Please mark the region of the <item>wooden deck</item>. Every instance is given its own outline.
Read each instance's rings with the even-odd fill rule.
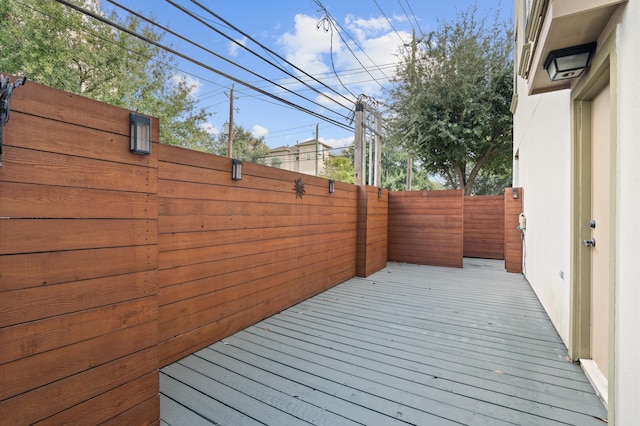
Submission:
[[[355,425],[441,425],[458,424],[481,425],[604,425],[607,413],[578,365],[567,362],[567,351],[530,287],[520,274],[510,274],[503,271],[503,261],[465,259],[464,269],[389,263],[387,268],[367,278],[355,278],[244,330],[161,370],[161,417],[163,425]]]

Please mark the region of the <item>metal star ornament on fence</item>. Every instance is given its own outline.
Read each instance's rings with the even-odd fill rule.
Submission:
[[[305,193],[304,185],[305,185],[301,178],[299,176],[294,182],[294,188],[293,188],[296,193],[296,198],[298,198],[302,199],[302,197]]]

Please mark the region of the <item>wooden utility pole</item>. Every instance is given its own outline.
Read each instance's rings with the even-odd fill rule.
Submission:
[[[412,171],[413,161],[411,156],[408,157],[407,166],[406,187],[406,191],[411,191],[412,185]]]
[[[318,160],[319,152],[319,124],[316,124],[315,135],[315,176],[318,176],[319,170],[319,163],[318,165],[319,159]]]
[[[228,142],[228,157],[232,159],[233,149],[233,128],[234,96],[234,85],[232,85],[230,92],[230,102],[229,119]]]
[[[374,178],[375,186],[381,187],[381,163],[382,141],[381,133],[382,131],[382,117],[380,112],[376,110],[375,115],[375,120],[376,120],[374,136],[375,138],[375,159]]]
[[[355,106],[355,128],[354,143],[355,147],[354,160],[354,185],[364,185],[364,175],[366,168],[364,164],[366,160],[364,138],[364,106],[361,102],[357,102]]]

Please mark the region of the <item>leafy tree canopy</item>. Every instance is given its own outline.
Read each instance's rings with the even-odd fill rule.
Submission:
[[[407,190],[407,173],[409,156],[404,148],[400,144],[395,144],[388,138],[383,138],[382,156],[381,160],[382,164],[382,170],[381,183],[383,187],[391,191],[402,191]],[[412,169],[411,190],[430,190],[443,189],[441,185],[430,180],[427,172],[419,162],[412,161]]]
[[[262,164],[267,164],[266,160],[269,154],[269,147],[263,141],[264,137],[256,137],[248,130],[240,126],[233,125],[233,139],[232,156],[237,159]],[[212,146],[211,152],[218,155],[224,156],[228,156],[228,135],[220,133]]]
[[[49,0],[3,0],[0,5],[0,72],[26,76],[30,79],[63,90],[159,118],[161,125],[160,140],[164,143],[202,150],[211,144],[212,136],[204,128],[208,115],[204,110],[198,109],[193,95],[194,85],[176,71],[175,59],[159,48],[79,13],[59,3]],[[77,0],[76,3],[151,39],[159,41],[163,35],[131,16],[124,21],[116,14],[102,10],[99,2]]]
[[[497,14],[492,22],[486,18],[477,19],[477,8],[473,7],[459,13],[455,22],[441,22],[438,29],[422,39],[413,41],[404,51],[395,86],[391,93],[389,131],[391,140],[404,146],[418,160],[429,174],[442,176],[448,187],[464,189],[466,194],[472,194],[475,180],[482,169],[486,175],[506,176],[510,173],[511,153],[512,117],[509,109],[512,95],[512,36],[509,24],[500,21]]]
[[[332,156],[325,160],[325,169],[321,176],[341,182],[352,183],[354,182],[354,171],[353,156],[347,156],[343,154],[339,156]]]

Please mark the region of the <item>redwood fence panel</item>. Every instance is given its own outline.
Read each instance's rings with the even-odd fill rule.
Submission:
[[[357,276],[366,277],[386,267],[388,255],[388,210],[389,192],[386,190],[380,190],[376,187],[370,186],[360,186],[358,198],[358,229]]]
[[[504,212],[505,204],[503,195],[494,195],[490,196],[464,196],[464,257],[495,259],[504,259],[504,224],[505,216]]]
[[[443,266],[463,267],[463,237],[464,221],[463,212],[464,196],[462,191],[458,190],[448,191],[409,191],[389,193],[389,260],[394,261]]]
[[[335,183],[336,192],[329,193],[328,180],[245,162],[242,180],[231,180],[231,159],[159,144],[159,122],[152,119],[154,141],[151,156],[129,153],[129,112],[30,82],[14,91],[10,121],[4,129],[4,166],[0,168],[0,415],[1,424],[68,423],[159,424],[159,368],[356,275],[367,276],[391,260],[462,267],[463,249],[463,198],[462,191],[386,192],[378,199],[377,188]],[[507,233],[507,253],[513,244]],[[508,211],[517,208],[504,201]]]
[[[514,198],[512,188],[506,188],[504,198],[505,208],[504,234],[505,236],[505,267],[508,272],[521,273],[523,270],[523,251],[522,232],[517,229],[519,224],[519,215],[523,210],[523,188],[516,188],[517,198]]]
[[[4,165],[0,169],[0,376],[0,424],[29,424],[44,420],[51,424],[100,423],[126,412],[132,423],[159,422],[158,405],[158,361],[156,345],[158,337],[157,276],[157,174],[158,120],[153,120],[153,153],[149,157],[129,153],[129,112],[29,82],[15,90],[11,105],[11,115],[3,136]]]
[[[231,180],[231,159],[162,145],[160,151],[159,201],[160,365],[168,364],[311,296],[354,276],[356,267],[357,187],[336,182],[336,193],[329,193],[328,180],[249,163],[244,164],[241,181]],[[294,187],[297,179],[304,183],[304,193],[296,194]]]

